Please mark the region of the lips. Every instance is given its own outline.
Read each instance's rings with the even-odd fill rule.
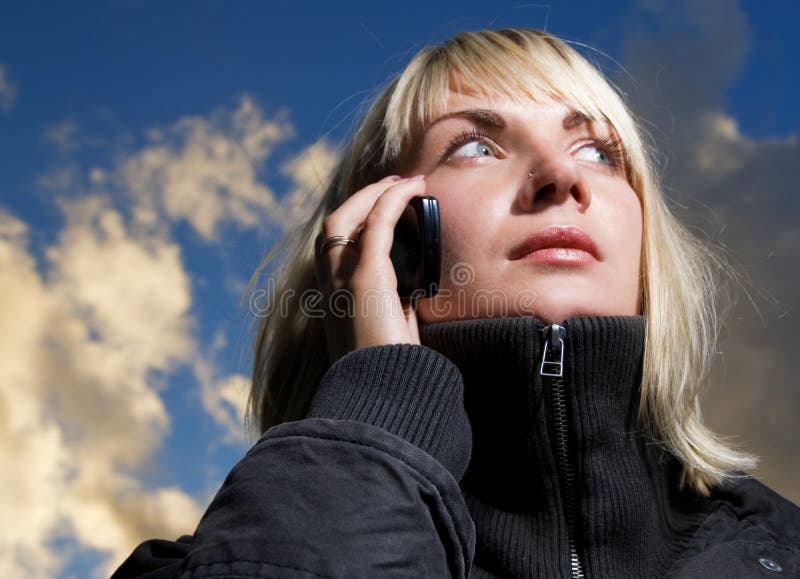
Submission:
[[[595,260],[599,260],[599,253],[596,246],[591,237],[574,225],[554,225],[539,231],[527,237],[512,248],[509,258],[515,260],[521,259],[540,250],[549,249],[579,250],[591,255]]]

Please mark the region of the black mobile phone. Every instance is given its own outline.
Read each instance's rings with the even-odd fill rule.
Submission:
[[[438,291],[440,279],[441,263],[440,220],[437,199],[431,196],[417,196],[412,199],[395,227],[393,243],[390,254],[398,282],[398,293],[401,298],[433,297]]]

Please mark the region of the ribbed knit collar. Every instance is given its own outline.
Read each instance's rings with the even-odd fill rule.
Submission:
[[[478,542],[473,576],[548,577],[570,576],[569,526],[565,506],[567,490],[559,460],[553,380],[541,377],[540,368],[547,326],[532,317],[518,317],[452,321],[425,325],[420,330],[422,343],[444,354],[460,368],[465,384],[465,405],[473,431],[473,454],[461,487],[476,526]],[[644,577],[665,574],[698,519],[696,501],[677,490],[678,463],[635,431],[635,416],[639,399],[646,322],[642,316],[574,317],[560,324],[565,329],[562,389],[569,462],[575,484],[573,540],[577,545],[585,577]]]

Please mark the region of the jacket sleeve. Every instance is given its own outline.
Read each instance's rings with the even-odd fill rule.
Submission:
[[[350,577],[468,577],[474,549],[474,528],[457,484],[467,467],[471,449],[471,433],[463,405],[462,381],[458,370],[446,357],[424,346],[403,344],[364,348],[349,353],[334,363],[324,376],[306,419],[277,426],[269,430],[231,471],[203,517],[193,537],[185,537],[175,542],[153,540],[141,544],[111,578],[156,578],[266,577],[287,578]]]

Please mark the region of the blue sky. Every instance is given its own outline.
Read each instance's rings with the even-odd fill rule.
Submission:
[[[139,539],[188,533],[226,473],[248,446],[239,426],[241,399],[249,370],[250,318],[240,300],[245,283],[291,213],[290,201],[310,194],[353,126],[366,99],[419,49],[464,29],[511,26],[539,27],[596,50],[583,49],[626,93],[669,157],[663,171],[679,215],[725,245],[756,284],[737,304],[707,405],[712,424],[764,457],[759,475],[795,501],[800,500],[800,471],[791,448],[799,426],[800,396],[789,388],[798,369],[793,357],[800,211],[796,195],[800,89],[796,35],[800,4],[792,0],[749,1],[476,2],[383,4],[372,2],[22,2],[0,8],[0,315],[0,407],[16,410],[0,431],[0,460],[11,491],[0,499],[0,519],[21,521],[0,534],[0,576],[11,577],[103,577]]]

